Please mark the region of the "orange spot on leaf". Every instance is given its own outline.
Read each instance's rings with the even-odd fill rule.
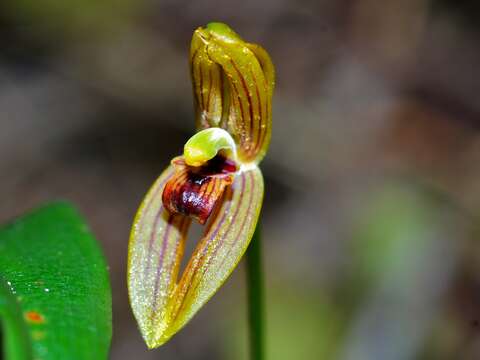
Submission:
[[[35,311],[29,311],[25,313],[25,319],[29,322],[33,323],[38,324],[44,323],[45,320],[43,316],[39,313]]]

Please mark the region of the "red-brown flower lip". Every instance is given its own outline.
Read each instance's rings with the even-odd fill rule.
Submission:
[[[221,199],[225,188],[233,182],[235,172],[237,171],[237,165],[233,161],[221,156],[216,156],[204,165],[199,167],[193,167],[186,165],[184,159],[180,156],[171,161],[177,171],[175,173],[165,186],[162,197],[163,204],[168,211],[175,214],[180,214],[197,219],[201,225],[205,224],[216,205]]]

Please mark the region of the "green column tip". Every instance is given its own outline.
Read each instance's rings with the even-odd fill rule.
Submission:
[[[216,36],[226,41],[237,41],[241,39],[237,33],[230,28],[227,24],[219,22],[211,22],[207,24],[206,28],[210,33],[211,35]]]

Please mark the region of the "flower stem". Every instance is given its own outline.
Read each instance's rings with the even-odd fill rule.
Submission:
[[[247,285],[249,328],[250,352],[250,360],[263,360],[265,355],[264,328],[264,293],[262,255],[261,232],[260,220],[257,224],[254,235],[247,251]]]

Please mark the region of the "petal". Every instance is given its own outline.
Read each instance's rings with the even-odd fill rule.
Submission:
[[[263,178],[260,170],[256,167],[236,176],[234,183],[226,190],[225,199],[208,226],[202,238],[191,257],[176,289],[171,310],[172,321],[165,336],[170,337],[183,327],[217,290],[232,272],[240,260],[248,246],[253,235],[261,208],[263,197]]]
[[[245,42],[229,28],[225,24],[214,23],[208,25],[206,29],[200,28],[195,31],[192,40],[190,58],[193,88],[196,100],[197,126],[201,128],[216,126],[222,127],[229,131],[235,139],[239,147],[239,158],[244,162],[259,162],[264,155],[270,142],[271,126],[271,103],[275,78],[273,65],[267,52],[259,46]]]
[[[210,127],[219,127],[221,121],[224,108],[224,92],[228,90],[225,87],[225,80],[220,66],[209,59],[204,42],[200,37],[194,35],[191,42],[190,57],[191,78],[196,80],[192,82],[195,104],[197,129],[204,129]]]
[[[268,53],[264,48],[259,45],[255,44],[247,43],[246,45],[255,55],[261,66],[265,76],[267,82],[268,90],[270,98],[273,94],[273,90],[275,85],[275,71],[274,66]]]
[[[191,318],[209,299],[223,283],[239,262],[253,235],[263,199],[263,179],[260,171],[257,167],[237,174],[232,185],[227,187],[221,204],[212,215],[203,235],[179,280],[178,273],[181,259],[183,255],[185,236],[189,223],[188,218],[177,215],[169,215],[163,208],[161,200],[161,192],[168,180],[172,178],[173,173],[170,167],[157,181],[147,195],[136,217],[129,246],[128,279],[131,304],[145,340],[150,348],[157,347],[165,342],[188,322]]]
[[[172,215],[163,207],[162,194],[165,184],[174,174],[173,166],[169,166],[158,179],[147,194],[140,207],[135,218],[130,238],[128,254],[128,273],[127,278],[131,306],[141,332],[149,348],[156,346],[159,336],[168,325],[165,315],[165,310],[173,292],[183,252],[186,235],[190,222],[189,218],[179,215]]]

